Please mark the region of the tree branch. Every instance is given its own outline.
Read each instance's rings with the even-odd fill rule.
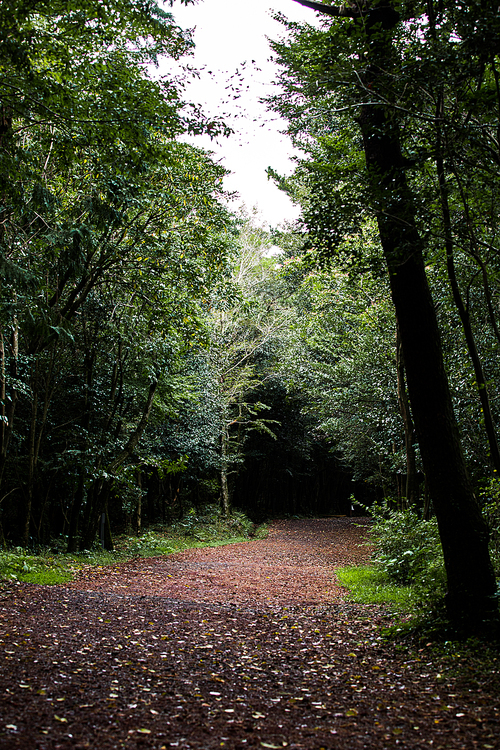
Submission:
[[[359,18],[360,14],[359,10],[357,8],[344,5],[338,6],[331,6],[311,0],[293,0],[302,5],[313,9],[319,12],[338,17],[342,17]]]
[[[150,386],[146,403],[143,410],[142,416],[139,423],[120,454],[109,464],[106,470],[109,474],[113,473],[133,452],[141,438],[148,421],[152,406],[155,393],[157,386],[157,382],[155,379]]]

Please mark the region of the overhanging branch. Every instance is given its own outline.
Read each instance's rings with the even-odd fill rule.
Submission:
[[[359,19],[365,15],[370,25],[381,24],[382,29],[390,29],[401,19],[400,14],[395,9],[391,0],[381,0],[371,3],[365,2],[365,0],[352,0],[352,2],[338,6],[329,5],[311,0],[293,0],[300,4],[325,14],[336,17]]]
[[[321,13],[324,13],[333,16],[340,17],[359,18],[360,14],[359,10],[354,7],[344,5],[338,6],[332,6],[310,0],[293,0],[302,5],[313,9]]]

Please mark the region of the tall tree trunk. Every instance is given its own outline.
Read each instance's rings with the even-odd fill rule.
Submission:
[[[498,609],[495,578],[488,551],[488,530],[480,512],[466,468],[443,360],[439,328],[424,266],[422,241],[416,228],[413,198],[406,179],[401,152],[399,130],[395,110],[384,104],[369,103],[362,106],[359,121],[362,133],[373,206],[376,212],[381,242],[389,274],[391,291],[400,330],[410,400],[425,471],[438,522],[447,575],[448,588],[446,601],[449,620],[459,629],[466,632],[487,632],[498,628]],[[369,92],[380,92],[380,101],[386,101],[390,89],[394,55],[392,35],[398,19],[392,4],[386,1],[374,4],[376,23],[371,23],[369,14],[365,25],[368,44],[368,63],[364,83]]]
[[[68,533],[67,550],[68,553],[73,553],[78,551],[78,530],[81,508],[82,508],[85,492],[85,472],[82,467],[79,472],[78,486],[71,506],[70,513]]]
[[[105,550],[110,551],[114,551],[114,545],[112,535],[109,514],[108,506],[107,502],[104,511],[104,536],[103,541]]]
[[[142,481],[140,467],[138,467],[137,474],[137,481],[138,491],[136,507],[136,531],[138,537],[141,533],[142,523]]]
[[[405,506],[415,508],[418,504],[419,498],[416,465],[416,458],[415,449],[416,435],[406,390],[406,382],[404,362],[399,326],[397,326],[396,343],[396,358],[397,380],[398,399],[399,407],[404,427],[406,462]]]
[[[0,397],[1,403],[0,446],[0,487],[6,463],[10,441],[13,431],[15,410],[18,396],[16,388],[12,387],[10,392],[7,396],[7,373],[5,344],[3,335],[0,331]],[[15,320],[11,330],[9,350],[9,358],[10,362],[9,366],[10,374],[13,379],[18,377],[19,336],[17,320]]]
[[[85,347],[84,365],[85,385],[83,396],[83,405],[81,422],[84,448],[88,449],[88,435],[91,419],[92,400],[91,397],[93,387],[95,355],[95,350],[87,333],[87,328],[86,317],[82,315]],[[79,470],[79,475],[77,488],[72,501],[70,512],[67,547],[67,552],[72,553],[78,551],[78,540],[80,516],[85,496],[85,477],[86,471],[83,465]]]
[[[21,539],[24,547],[28,546],[30,535],[31,515],[33,502],[35,479],[36,460],[35,456],[36,450],[36,431],[38,419],[39,376],[39,362],[38,358],[35,362],[33,378],[31,380],[32,397],[30,426],[28,436],[28,446],[27,485],[25,491],[25,498],[21,523]]]
[[[38,358],[35,362],[34,374],[31,385],[33,395],[30,426],[28,438],[28,473],[24,514],[22,525],[22,545],[27,546],[29,541],[31,521],[39,455],[43,433],[47,420],[50,401],[52,396],[51,383],[53,371],[56,343],[52,349],[50,363],[46,373],[45,386],[42,391],[40,372],[40,362]],[[39,411],[39,398],[43,400],[43,408]],[[40,518],[39,529],[42,524],[42,518]]]
[[[153,402],[157,386],[156,380],[151,383],[146,401],[141,418],[136,428],[130,437],[127,443],[119,455],[107,466],[107,470],[110,474],[119,467],[126,459],[130,457],[137,446],[147,425]]]

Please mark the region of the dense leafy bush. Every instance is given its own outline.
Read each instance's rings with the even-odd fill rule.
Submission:
[[[386,505],[378,505],[371,509],[374,517],[373,536],[376,553],[376,564],[389,580],[401,585],[411,585],[419,601],[428,608],[435,608],[442,600],[446,590],[446,578],[442,551],[436,519],[423,520],[412,510],[392,510]]]
[[[218,505],[208,505],[197,510],[193,508],[181,519],[172,525],[172,531],[197,538],[201,541],[216,541],[227,538],[233,535],[247,537],[252,533],[254,525],[244,513],[235,510],[227,516],[222,513]]]

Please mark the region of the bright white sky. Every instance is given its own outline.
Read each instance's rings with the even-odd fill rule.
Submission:
[[[257,205],[263,222],[274,226],[285,220],[292,220],[298,216],[298,209],[267,179],[266,168],[271,166],[282,174],[289,174],[294,167],[290,159],[293,152],[289,139],[280,133],[285,126],[259,102],[259,98],[273,91],[277,68],[268,60],[271,54],[266,37],[273,39],[283,37],[285,28],[271,17],[271,10],[280,12],[291,20],[318,23],[315,12],[289,0],[202,0],[196,5],[184,6],[176,1],[171,11],[178,25],[184,28],[195,28],[196,49],[194,58],[184,58],[183,62],[205,70],[201,79],[190,84],[186,93],[187,100],[203,104],[208,115],[221,115],[236,132],[232,137],[213,141],[207,136],[195,138],[196,145],[212,150],[232,174],[226,178],[225,189],[238,192],[239,196],[230,206],[235,210],[243,203],[249,210]],[[227,88],[230,84],[240,84],[238,92]],[[237,69],[243,77],[233,77]]]

